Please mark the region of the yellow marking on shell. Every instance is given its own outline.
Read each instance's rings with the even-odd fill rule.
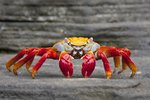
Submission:
[[[86,45],[86,43],[90,40],[88,38],[82,37],[72,37],[68,38],[69,42],[73,45],[78,46]]]

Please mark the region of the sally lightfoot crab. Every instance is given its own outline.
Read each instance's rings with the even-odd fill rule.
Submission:
[[[137,68],[135,64],[131,59],[130,57],[131,53],[129,49],[125,48],[119,48],[107,46],[101,46],[97,43],[93,41],[93,38],[75,37],[69,37],[71,38],[66,38],[63,40],[55,44],[54,45],[53,47],[43,48],[26,48],[22,50],[15,56],[6,63],[6,67],[10,72],[11,70],[11,66],[13,66],[12,69],[14,74],[17,75],[17,70],[22,67],[25,63],[27,71],[31,73],[32,78],[34,78],[36,73],[45,61],[47,59],[59,59],[59,65],[60,69],[66,78],[67,77],[71,77],[73,74],[73,65],[71,61],[71,59],[83,59],[82,67],[81,72],[83,77],[90,77],[94,69],[96,64],[96,60],[97,60],[101,59],[103,63],[106,76],[107,79],[111,78],[112,74],[112,73],[109,62],[107,58],[109,57],[113,57],[115,67],[113,72],[115,73],[117,69],[120,65],[120,59],[122,56],[122,68],[119,72],[118,70],[118,74],[122,73],[127,67],[127,66],[131,69],[132,73],[130,77],[132,77],[136,74],[137,70]],[[36,55],[41,56],[41,57],[37,63],[33,66],[31,72],[29,69],[33,61],[33,60]]]

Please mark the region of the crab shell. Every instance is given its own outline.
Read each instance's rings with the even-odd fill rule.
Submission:
[[[55,49],[57,50],[55,51],[61,52],[65,51],[69,53],[67,54],[69,54],[75,58],[80,58],[88,52],[91,51],[94,53],[95,53],[100,46],[98,43],[94,42],[92,36],[90,39],[86,38],[79,38],[76,37],[72,38],[66,38],[62,41],[57,43],[52,47]]]

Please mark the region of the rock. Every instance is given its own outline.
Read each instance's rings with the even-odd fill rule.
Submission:
[[[79,0],[73,1],[67,0],[56,0],[58,1],[50,0],[12,0],[14,1],[8,0],[1,0],[0,3],[0,45],[0,49],[7,50],[13,50],[18,51],[26,47],[43,47],[52,46],[55,42],[60,40],[65,37],[74,36],[81,36],[94,37],[95,40],[99,42],[103,45],[115,45],[121,47],[127,47],[133,50],[140,50],[144,48],[149,51],[150,39],[149,35],[150,23],[149,25],[150,17],[150,11],[149,13],[150,6],[150,2],[147,0],[88,0]]]
[[[137,64],[139,72],[142,72],[142,74],[137,74],[135,78],[133,79],[129,79],[130,71],[128,68],[124,73],[120,75],[116,75],[114,74],[110,80],[105,79],[103,67],[101,60],[97,62],[97,65],[91,77],[92,78],[82,78],[80,71],[80,66],[83,62],[80,60],[73,60],[74,66],[74,74],[72,78],[66,79],[61,73],[57,64],[59,62],[56,60],[47,60],[38,72],[35,78],[36,79],[32,79],[26,70],[24,66],[18,71],[20,75],[16,76],[6,70],[4,65],[7,60],[11,58],[15,54],[0,54],[0,87],[0,99],[8,99],[6,100],[15,99],[34,99],[43,100],[47,99],[56,100],[54,99],[61,100],[92,100],[90,99],[99,100],[113,100],[111,99],[124,100],[128,99],[137,100],[146,100],[150,99],[150,88],[149,84],[150,80],[150,75],[149,71],[150,71],[149,63],[150,57],[144,57],[140,56],[136,57],[134,56],[132,57],[133,61]],[[36,57],[34,63],[32,64],[35,64],[39,58],[40,57]],[[112,58],[108,60],[111,62],[111,66],[113,66]]]

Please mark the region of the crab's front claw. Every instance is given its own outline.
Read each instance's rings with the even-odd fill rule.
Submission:
[[[71,59],[73,59],[72,55],[71,57],[67,52],[62,52],[60,55],[59,62],[59,66],[62,72],[66,78],[68,78],[72,76],[73,72],[73,65],[71,61]]]
[[[86,54],[80,59],[83,59],[84,61],[82,64],[82,70],[81,70],[83,78],[84,77],[90,77],[90,76],[95,68],[96,62],[96,60],[93,53],[91,52],[90,52]]]

